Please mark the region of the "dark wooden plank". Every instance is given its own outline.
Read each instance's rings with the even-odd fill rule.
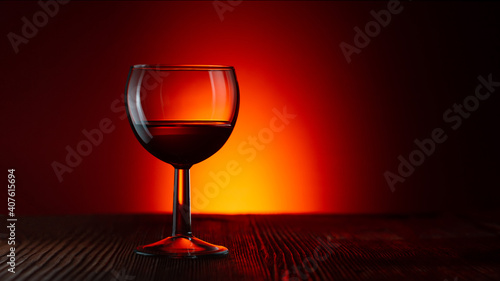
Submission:
[[[16,228],[16,274],[7,273],[6,255],[9,249],[5,234],[1,236],[0,255],[0,280],[222,280],[446,280],[500,280],[500,213],[489,212],[484,214],[409,216],[346,216],[324,215],[240,215],[236,216],[204,215],[193,216],[193,230],[196,236],[211,242],[227,246],[231,250],[227,258],[188,260],[161,258],[141,256],[133,253],[135,246],[154,242],[170,234],[171,215],[93,215],[38,217],[20,217]]]

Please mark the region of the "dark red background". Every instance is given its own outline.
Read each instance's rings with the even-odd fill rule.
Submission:
[[[193,207],[199,212],[214,213],[402,213],[493,208],[499,204],[498,156],[499,90],[491,95],[455,132],[441,119],[444,111],[474,92],[478,75],[493,74],[493,80],[500,81],[500,8],[496,3],[450,3],[402,2],[403,10],[364,48],[348,64],[339,47],[342,41],[353,45],[354,29],[374,20],[369,11],[385,9],[388,2],[332,2],[322,1],[262,2],[244,1],[225,13],[221,22],[212,1],[192,2],[80,2],[74,1],[60,6],[59,12],[15,53],[7,37],[8,32],[21,33],[22,17],[30,19],[41,7],[35,2],[4,2],[0,3],[1,41],[2,144],[1,167],[7,179],[7,168],[15,168],[17,180],[17,214],[167,212],[171,210],[172,168],[151,156],[139,145],[123,115],[120,103],[130,65],[144,63],[197,64],[225,64],[235,66],[241,90],[241,111],[236,129],[225,147],[211,158],[193,168],[193,191],[199,193],[210,179],[209,172],[222,171],[229,160],[236,160],[244,169],[206,205]],[[415,147],[412,140],[427,138],[435,127],[445,127],[449,139],[392,193],[383,176],[386,169],[395,172],[400,154],[406,157]],[[74,148],[84,137],[81,131],[95,129],[103,118],[109,118],[115,128],[76,168],[59,182],[51,166],[54,161],[64,162],[67,144]],[[297,116],[251,162],[238,152],[237,146],[269,125],[274,108],[281,110],[285,107]]]

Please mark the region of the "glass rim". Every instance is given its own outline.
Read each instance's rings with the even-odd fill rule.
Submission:
[[[234,66],[220,65],[187,65],[189,64],[183,65],[179,65],[159,64],[137,64],[130,67],[134,69],[151,70],[206,70],[234,70]]]

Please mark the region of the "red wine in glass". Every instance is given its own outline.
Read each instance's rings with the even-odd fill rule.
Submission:
[[[224,121],[149,121],[146,127],[152,136],[148,143],[141,142],[145,149],[159,159],[174,166],[185,167],[198,163],[208,158],[220,149],[225,143],[231,134],[233,128],[230,122]]]
[[[172,235],[152,244],[140,246],[135,250],[137,254],[164,256],[176,258],[195,258],[228,255],[227,247],[215,245],[194,237],[191,231],[190,178],[189,170],[191,166],[208,158],[218,151],[230,137],[236,122],[239,108],[239,91],[234,68],[229,66],[203,65],[134,65],[130,69],[125,95],[125,101],[129,122],[137,139],[147,151],[160,160],[172,165],[175,169],[173,219]]]

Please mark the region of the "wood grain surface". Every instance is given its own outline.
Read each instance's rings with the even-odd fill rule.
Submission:
[[[432,281],[479,280],[500,280],[500,213],[491,213],[470,215],[382,216],[296,215],[193,215],[193,229],[195,236],[210,242],[228,247],[230,251],[229,257],[212,259],[175,259],[141,256],[132,252],[136,246],[154,242],[169,235],[171,228],[171,215],[90,215],[41,217],[31,216],[18,218],[16,233],[16,273],[7,272],[7,258],[8,250],[6,228],[1,229],[0,264],[0,280],[113,280],[117,281],[134,280],[362,280],[428,280]]]

